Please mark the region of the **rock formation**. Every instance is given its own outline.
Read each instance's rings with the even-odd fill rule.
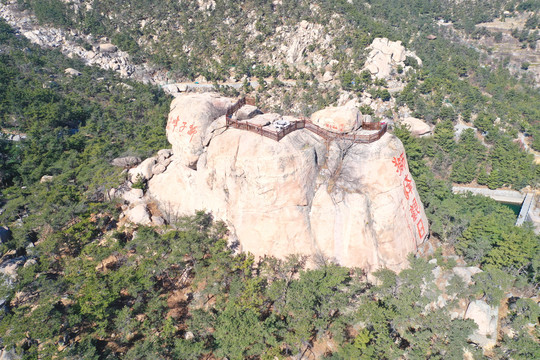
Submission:
[[[417,137],[431,135],[432,133],[432,128],[430,125],[423,121],[417,118],[411,117],[407,117],[401,121],[401,124],[407,126],[411,132],[413,136],[419,136]]]
[[[411,57],[415,59],[419,65],[423,64],[421,60],[414,52],[406,50],[400,41],[393,42],[388,40],[387,38],[375,38],[372,43],[366,50],[370,50],[364,68],[369,71],[375,76],[380,79],[387,79],[392,75],[399,65],[405,67],[405,61],[407,57]]]
[[[428,224],[414,181],[409,173],[403,146],[397,138],[387,132],[378,140],[369,144],[362,144],[344,140],[327,141],[307,129],[293,131],[278,142],[252,132],[226,127],[225,113],[235,100],[208,94],[192,94],[178,97],[172,102],[167,128],[167,136],[173,147],[173,154],[165,165],[159,163],[160,156],[143,161],[138,167],[130,170],[130,174],[148,179],[148,189],[145,197],[156,201],[170,219],[174,215],[192,214],[195,210],[203,209],[229,224],[231,242],[238,241],[240,250],[250,252],[258,256],[271,255],[282,258],[293,253],[310,255],[312,260],[322,257],[334,260],[343,265],[361,267],[370,272],[381,267],[399,270],[407,265],[406,256],[417,249],[427,236]],[[357,128],[362,117],[358,111],[345,107],[325,111],[325,124],[331,124],[334,116],[338,125],[345,124]],[[295,118],[265,113],[245,121],[263,124],[284,119],[294,123]],[[143,214],[138,199],[129,214],[134,219],[134,210],[147,224],[150,214]],[[167,168],[156,173],[152,170],[159,165]],[[247,113],[255,113],[251,107]]]

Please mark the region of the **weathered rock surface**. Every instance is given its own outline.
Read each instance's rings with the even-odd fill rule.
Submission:
[[[258,256],[269,255],[284,257],[289,254],[321,255],[348,266],[359,266],[371,271],[384,266],[398,271],[407,265],[406,254],[416,251],[417,245],[423,242],[428,231],[427,220],[406,163],[403,145],[395,136],[386,133],[379,141],[369,144],[332,142],[329,149],[320,137],[305,129],[294,131],[278,142],[257,134],[224,126],[224,113],[233,100],[208,94],[196,95],[181,95],[172,102],[167,129],[167,136],[173,147],[172,161],[164,172],[154,175],[148,182],[147,195],[159,203],[162,211],[177,214],[190,214],[199,209],[210,211],[217,218],[227,222],[231,231],[231,241],[238,240],[242,251],[248,251]],[[356,127],[360,118],[358,110],[347,109],[348,122],[336,123],[352,129]],[[198,132],[186,133],[192,125]],[[335,116],[336,121],[341,121],[341,117]]]
[[[358,108],[348,105],[337,107],[329,107],[318,111],[312,114],[311,119],[312,122],[322,128],[337,133],[347,133],[356,130],[361,126],[362,118]]]
[[[142,180],[149,180],[153,175],[153,168],[156,163],[156,157],[151,157],[143,161],[136,167],[129,170],[130,177],[132,182],[136,182],[139,178]]]
[[[147,208],[146,205],[142,204],[137,204],[139,205],[136,205],[132,208],[127,211],[126,210],[126,215],[129,219],[132,222],[138,224],[146,225],[150,225],[151,223],[151,218]]]
[[[144,195],[144,193],[142,189],[131,189],[131,190],[124,193],[122,197],[126,202],[130,203],[134,203],[139,201]]]
[[[98,50],[103,53],[113,53],[117,51],[118,49],[114,44],[108,43],[104,43],[106,44],[101,44],[98,46]]]
[[[453,268],[453,270],[454,274],[458,276],[468,285],[472,283],[472,276],[483,271],[479,268],[474,266],[469,266],[471,267],[457,267]]]
[[[412,117],[408,117],[402,120],[402,124],[408,126],[413,136],[423,136],[431,134],[432,130],[430,126],[430,125],[419,119]]]
[[[69,75],[74,76],[79,76],[83,74],[79,71],[75,69],[71,68],[66,68],[64,72]]]
[[[404,62],[408,56],[415,58],[420,66],[423,62],[411,51],[407,51],[401,43],[401,41],[394,42],[389,40],[386,38],[375,38],[368,49],[369,51],[364,68],[369,71],[375,76],[380,79],[388,79],[394,72],[398,65],[405,66]]]
[[[17,1],[13,1],[0,4],[0,16],[5,19],[8,24],[23,35],[28,38],[31,42],[43,47],[50,47],[59,49],[62,53],[69,57],[80,57],[87,65],[96,65],[105,69],[109,69],[118,72],[121,76],[133,78],[144,82],[163,83],[166,76],[159,76],[159,74],[150,77],[155,71],[151,66],[135,65],[131,64],[129,54],[119,50],[115,45],[108,43],[100,44],[94,47],[94,50],[88,50],[80,44],[93,45],[96,41],[92,35],[88,35],[74,29],[66,30],[40,25],[35,16],[27,11],[20,12]],[[73,76],[77,76],[81,73],[74,69],[66,69],[66,74]]]
[[[469,339],[484,348],[488,348],[496,345],[497,337],[498,313],[499,307],[492,307],[482,300],[477,300],[470,303],[465,315],[465,319],[473,319],[478,326],[478,329],[469,338]]]
[[[252,118],[257,115],[262,114],[262,112],[256,107],[252,105],[244,105],[236,114],[236,118],[239,120],[244,120]]]
[[[206,131],[214,120],[225,114],[227,110],[233,103],[232,99],[223,98],[209,93],[202,94],[192,94],[176,97],[171,104],[171,111],[169,115],[167,126],[167,137],[173,148],[173,152],[178,159],[186,166],[194,167],[203,151],[204,146],[203,141],[205,137]]]
[[[132,156],[128,156],[126,157],[121,157],[113,159],[111,163],[113,166],[124,167],[131,167],[137,165],[142,161],[139,157]]]

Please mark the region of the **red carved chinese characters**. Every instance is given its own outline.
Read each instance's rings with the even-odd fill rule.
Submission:
[[[392,158],[392,162],[396,169],[398,176],[402,179],[404,195],[406,199],[412,222],[416,225],[417,234],[422,240],[426,235],[426,231],[421,215],[421,208],[419,203],[414,194],[413,182],[409,172],[404,151],[400,156]],[[406,212],[406,207],[404,209]]]
[[[190,143],[193,137],[193,135],[197,133],[197,127],[195,125],[191,124],[189,129],[187,133],[187,134],[191,136],[190,139]]]
[[[425,230],[424,225],[422,219],[420,219],[420,220],[417,224],[417,228],[419,237],[422,238],[425,236]]]
[[[413,198],[412,204],[410,206],[410,210],[411,216],[414,222],[416,222],[420,214],[420,209],[418,204],[416,198]]]
[[[184,131],[187,127],[187,122],[183,121],[180,126],[179,124],[180,120],[178,115],[176,119],[171,119],[167,126],[168,129],[172,128],[171,132],[174,132],[177,128],[180,133]],[[190,135],[190,142],[192,141],[193,135],[197,133],[197,126],[193,124],[190,124],[186,135]]]
[[[182,124],[183,125],[179,126],[178,130],[179,128],[179,132],[182,132],[186,127],[187,122],[186,124],[186,122],[182,122]],[[174,127],[173,130],[174,132]]]
[[[171,126],[173,130],[171,131],[174,131],[174,129],[177,125],[177,124],[179,121],[179,117],[178,115],[176,119],[172,118],[167,127],[167,128],[171,128]]]
[[[401,176],[405,168],[405,154],[403,153],[398,157],[393,157],[393,159],[392,161],[396,168],[397,173]]]
[[[407,200],[409,200],[411,194],[413,190],[412,181],[412,179],[410,179],[408,174],[407,173],[403,182],[404,188],[404,193]]]

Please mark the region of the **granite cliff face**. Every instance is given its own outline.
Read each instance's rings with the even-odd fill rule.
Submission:
[[[414,181],[409,173],[403,146],[395,136],[386,133],[378,140],[369,144],[361,144],[346,140],[326,140],[307,129],[297,130],[287,135],[278,142],[252,132],[226,127],[225,113],[235,100],[209,94],[195,94],[177,97],[172,103],[167,128],[167,135],[174,153],[166,162],[166,169],[157,157],[149,162],[161,168],[152,172],[144,162],[132,171],[148,179],[148,189],[145,195],[158,203],[163,212],[176,215],[189,214],[199,209],[210,211],[218,219],[225,220],[231,231],[231,241],[238,241],[239,248],[259,256],[270,255],[281,257],[295,253],[310,255],[312,260],[322,255],[343,265],[361,267],[370,272],[384,266],[397,271],[407,266],[406,256],[417,249],[427,236],[428,224]],[[357,129],[360,114],[348,108],[336,108],[325,112],[325,125],[330,124],[335,113],[340,126],[347,129]],[[296,121],[291,117],[283,117],[277,114],[256,115],[247,121],[256,124],[266,124],[273,121]],[[247,106],[238,111],[237,116],[245,118],[247,112],[257,114]],[[315,113],[312,120],[320,120],[321,114]],[[350,115],[347,123],[346,114]]]

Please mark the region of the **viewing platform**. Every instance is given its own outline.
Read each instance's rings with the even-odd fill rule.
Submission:
[[[226,125],[237,129],[249,131],[269,138],[276,141],[280,141],[284,137],[294,131],[301,129],[306,129],[320,136],[329,141],[334,140],[343,140],[367,144],[378,140],[387,132],[387,124],[362,122],[361,132],[353,133],[338,133],[327,130],[315,124],[308,119],[300,118],[296,121],[276,121],[270,124],[260,124],[250,123],[249,120],[237,120],[232,117],[243,105],[255,105],[251,99],[242,98],[228,109],[226,115]]]

